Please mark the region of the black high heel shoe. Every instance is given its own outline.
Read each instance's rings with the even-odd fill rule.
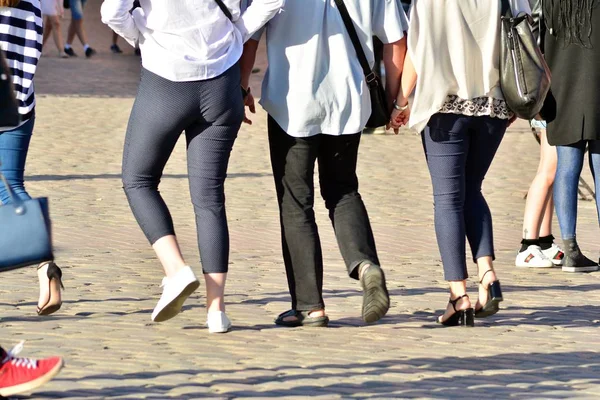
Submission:
[[[456,307],[457,302],[465,297],[468,298],[467,293],[453,300],[450,298],[449,303],[453,306],[455,313],[453,314],[445,320],[442,320],[443,316],[438,317],[437,322],[445,326],[455,326],[474,327],[474,308],[469,308],[465,310],[457,310]]]
[[[485,318],[495,314],[499,311],[499,303],[503,301],[503,297],[499,280],[496,280],[489,284],[488,289],[488,299],[485,305],[475,311],[475,318]],[[480,282],[480,285],[483,285],[483,280],[486,274],[492,271],[492,268],[484,273]]]
[[[62,281],[62,271],[53,261],[39,265],[38,269],[42,268],[46,265],[48,265],[47,272],[47,276],[49,280],[49,292],[47,302],[41,307],[37,307],[37,314],[41,316],[45,315],[49,315],[57,311],[61,308],[62,304],[60,293],[61,287],[64,291],[64,287]]]

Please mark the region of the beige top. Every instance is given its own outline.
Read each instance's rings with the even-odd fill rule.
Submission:
[[[411,114],[408,126],[420,132],[424,129],[432,115],[439,112],[449,96],[454,95],[461,99],[467,100],[484,97],[503,100],[502,92],[499,87],[499,77],[500,15],[501,1],[483,0],[415,0],[411,11],[408,34],[408,51],[414,64],[417,75],[417,83],[411,99]],[[528,0],[509,0],[514,15],[523,12],[531,13]],[[497,7],[489,6],[495,3]]]

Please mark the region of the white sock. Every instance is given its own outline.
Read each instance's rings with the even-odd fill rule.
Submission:
[[[86,51],[91,47],[87,44],[85,44],[83,48],[84,48],[84,51]]]
[[[66,48],[64,49],[68,49],[67,50],[71,48],[71,45],[67,43],[64,47]]]

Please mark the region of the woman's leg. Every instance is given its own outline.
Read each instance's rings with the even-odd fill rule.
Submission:
[[[428,126],[422,134],[423,144],[433,187],[434,205],[434,218],[437,240],[442,260],[445,280],[449,281],[450,293],[450,299],[454,300],[466,294],[466,280],[468,276],[465,253],[466,244],[465,233],[464,203],[465,199],[465,169],[469,144],[469,136],[467,131],[469,122],[469,117],[447,114],[436,114],[431,119]],[[470,308],[471,304],[468,298],[462,298],[456,305],[457,311]],[[454,307],[449,303],[445,313],[440,319],[447,320],[454,312]]]
[[[240,73],[239,66],[235,65],[219,77],[199,83],[200,112],[201,116],[200,120],[186,129],[187,156],[190,191],[196,217],[198,244],[206,286],[208,319],[208,327],[211,332],[226,332],[231,326],[229,319],[224,315],[225,307],[224,296],[229,260],[229,234],[226,214],[224,186],[231,152],[244,116],[244,107],[240,89]]]
[[[55,44],[58,51],[61,56],[66,55],[64,52],[64,41],[62,35],[60,16],[52,16],[51,18],[52,22],[53,38]]]
[[[45,47],[47,40],[50,36],[53,30],[53,26],[52,21],[53,16],[44,16],[43,21],[43,46]]]
[[[599,222],[600,225],[600,141],[596,140],[597,141],[588,141],[588,146],[590,169],[591,169],[594,180],[596,200],[596,204]]]
[[[566,146],[557,146],[557,165],[556,178],[553,190],[556,211],[561,232],[561,236],[563,240],[568,240],[575,239],[576,235],[577,208],[578,196],[578,182],[582,170],[584,158],[585,142],[582,141],[575,144]]]
[[[556,179],[554,186],[554,198],[556,205],[556,210],[561,231],[561,236],[563,240],[565,257],[563,264],[563,271],[568,272],[583,272],[594,271],[598,269],[597,263],[589,259],[582,254],[576,239],[577,206],[578,200],[578,188],[581,171],[583,166],[586,141],[581,141],[571,145],[557,147],[558,158]]]
[[[158,190],[158,186],[165,166],[181,133],[196,117],[198,106],[197,94],[192,82],[171,82],[146,70],[142,70],[140,85],[130,117],[125,140],[122,172],[123,186],[132,211],[141,228],[156,252],[167,277],[163,282],[163,295],[153,315],[153,320],[160,321],[173,317],[179,312],[183,302],[197,282],[190,269],[186,266],[178,245],[170,213]]]
[[[489,283],[498,280],[493,269],[494,252],[492,216],[488,205],[481,191],[482,184],[503,138],[507,127],[507,121],[488,117],[475,117],[473,121],[472,128],[470,132],[471,143],[466,166],[466,195],[464,207],[466,227],[466,233],[472,252],[473,260],[477,261],[479,281],[481,282],[485,275],[485,279],[479,287],[479,303],[484,305],[487,299]]]
[[[0,170],[5,177],[14,194],[23,200],[27,200],[31,198],[27,192],[24,185],[24,174],[26,161],[31,138],[34,126],[35,117],[33,117],[19,127],[8,131],[0,132]],[[0,182],[0,203],[5,204],[11,203],[11,199],[7,190]]]
[[[552,187],[556,173],[556,165],[557,161],[556,148],[548,144],[545,128],[539,130],[540,142],[540,160],[537,172],[528,192],[524,216],[523,229],[523,239],[530,240],[539,239],[540,236],[548,236],[552,234]]]

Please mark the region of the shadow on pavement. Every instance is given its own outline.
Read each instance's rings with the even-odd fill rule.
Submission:
[[[71,396],[81,398],[125,398],[143,395],[147,398],[163,398],[180,386],[152,383],[157,377],[163,380],[170,375],[189,375],[189,382],[183,385],[188,393],[176,395],[180,399],[211,397],[231,398],[244,397],[270,398],[288,396],[343,395],[361,398],[360,394],[367,392],[378,397],[391,398],[408,398],[423,397],[439,399],[460,398],[501,398],[530,396],[534,394],[543,398],[568,398],[570,393],[584,384],[588,386],[600,384],[600,359],[595,351],[581,352],[543,353],[510,353],[493,356],[479,357],[409,358],[368,363],[342,364],[322,364],[306,367],[291,365],[272,368],[244,368],[224,370],[210,369],[193,369],[125,374],[106,374],[92,375],[78,381],[96,380],[125,382],[131,380],[145,382],[128,385],[63,392],[39,392],[36,397],[58,397]],[[265,385],[273,382],[286,385],[285,389],[262,389],[255,385]],[[224,392],[219,390],[220,384],[230,388],[234,385],[242,385],[248,387]],[[323,379],[340,382],[332,384],[316,384]],[[194,383],[194,377],[199,377],[203,383]],[[238,372],[244,372],[244,377],[235,378]],[[425,378],[413,379],[418,375],[429,375]],[[70,381],[59,377],[56,382]],[[348,378],[357,383],[347,383]]]

